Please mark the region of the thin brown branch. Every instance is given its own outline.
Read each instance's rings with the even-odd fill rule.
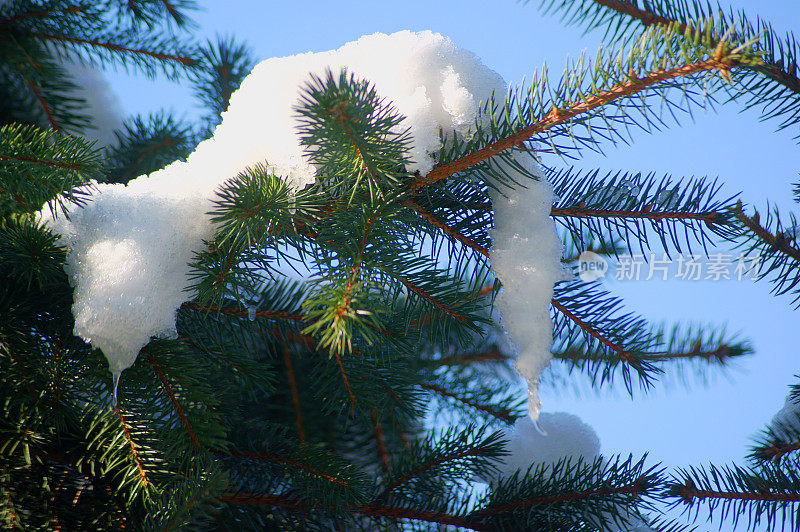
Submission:
[[[54,10],[32,10],[21,13],[5,20],[0,21],[0,28],[4,28],[18,21],[30,18],[40,18],[56,14],[75,14],[83,12],[83,8],[76,6],[70,6],[70,7]]]
[[[149,480],[146,475],[141,457],[136,447],[127,423],[121,410],[117,407],[117,414],[122,424],[123,432],[126,439],[130,447],[132,455],[136,464],[138,473],[142,484],[150,484]]]
[[[175,395],[162,370],[156,361],[148,354],[147,358],[162,385],[162,386],[176,411],[192,442],[196,447],[200,447],[201,445],[197,437]]]
[[[768,446],[764,446],[757,449],[756,454],[759,458],[772,461],[778,463],[787,455],[795,451],[800,450],[800,441],[786,442],[776,440],[772,440]]]
[[[737,356],[729,346],[723,344],[714,349],[702,350],[698,342],[692,350],[679,352],[644,352],[637,355],[640,359],[655,362],[660,362],[669,360],[692,359],[702,359],[710,361],[714,359],[723,364],[730,358]],[[572,362],[584,360],[594,360],[594,357],[588,355],[585,351],[577,349],[572,349],[565,351],[552,353],[553,359]]]
[[[189,344],[193,347],[199,350],[204,352],[209,355],[219,359],[229,365],[238,372],[248,376],[241,367],[228,360],[225,356],[220,353],[218,353],[207,348],[200,343],[195,341],[191,338],[186,336],[179,336],[178,339],[185,342]]]
[[[692,481],[688,481],[683,485],[674,490],[675,495],[679,496],[685,504],[691,504],[694,499],[711,499],[734,500],[756,501],[771,502],[786,502],[793,503],[800,502],[800,494],[794,493],[777,493],[768,491],[750,492],[721,491],[703,490],[697,488]]]
[[[143,49],[129,48],[111,43],[107,43],[89,39],[85,39],[60,35],[55,35],[43,33],[33,33],[32,36],[56,42],[66,42],[76,44],[80,44],[115,51],[136,54],[154,58],[160,60],[177,62],[185,66],[192,66],[196,64],[195,60],[189,57],[161,53]]]
[[[421,383],[420,387],[446,397],[450,398],[467,405],[475,409],[488,414],[508,424],[513,424],[517,418],[512,416],[510,410],[506,409],[496,410],[487,405],[483,405],[457,395],[439,386],[426,383]]]
[[[580,205],[578,206],[558,209],[554,207],[551,211],[551,216],[560,217],[589,218],[587,217],[612,218],[639,219],[644,219],[656,221],[671,220],[699,220],[704,222],[709,225],[714,225],[724,222],[718,213],[710,212],[693,213],[681,212],[657,212],[652,211],[652,206],[649,205],[642,209],[637,211],[631,210],[620,210],[588,209]]]
[[[454,228],[450,227],[443,221],[422,209],[423,208],[410,201],[404,204],[429,223],[440,229],[446,234],[482,255],[489,257],[488,249],[478,244]]]
[[[314,468],[306,464],[272,453],[256,453],[237,450],[227,452],[216,451],[214,454],[239,457],[267,461],[283,465],[287,465],[301,469],[323,479],[347,489],[350,489],[350,485],[343,481]]]
[[[284,361],[286,368],[288,381],[291,393],[293,407],[295,411],[295,420],[298,433],[298,438],[300,442],[305,442],[305,434],[304,430],[297,386],[291,358],[291,354],[289,348],[284,345],[283,354]]]
[[[800,263],[800,249],[795,248],[790,243],[792,238],[779,234],[773,234],[761,225],[759,216],[757,212],[751,217],[748,217],[743,211],[741,200],[736,202],[738,203],[731,209],[736,219],[740,222],[756,236],[759,240],[790,257],[796,262]]]
[[[617,353],[621,361],[628,363],[633,361],[632,353],[628,352],[620,345],[607,338],[589,324],[583,321],[577,316],[571,312],[561,303],[556,298],[552,298],[551,303],[558,311],[577,325],[587,334],[593,337],[608,348]]]
[[[392,275],[394,277],[410,290],[435,307],[462,323],[466,321],[466,318],[449,307],[433,298],[431,295],[403,277],[399,275]]]
[[[405,483],[423,473],[439,466],[445,463],[461,459],[472,456],[479,456],[485,453],[486,449],[482,445],[468,450],[448,455],[419,466],[402,477],[389,484],[375,499],[375,501],[382,501],[394,490]]]
[[[510,149],[524,146],[524,142],[534,136],[573,119],[578,116],[605,105],[617,99],[633,95],[651,86],[673,79],[711,70],[729,71],[735,63],[731,61],[720,60],[713,57],[705,60],[665,70],[655,70],[647,73],[642,77],[637,77],[633,74],[625,81],[567,107],[562,109],[553,107],[545,117],[513,134],[492,143],[476,151],[463,156],[451,162],[435,168],[426,175],[415,180],[411,186],[412,191],[416,192],[425,186],[442,180],[478,164],[483,161]]]
[[[383,472],[388,473],[388,452],[385,443],[385,438],[383,432],[381,423],[377,420],[377,411],[373,409],[371,413],[371,417],[377,448],[377,452]]]
[[[530,507],[548,505],[561,502],[571,502],[596,498],[616,494],[629,494],[638,495],[643,491],[646,485],[643,478],[641,477],[628,484],[616,487],[609,487],[593,490],[581,491],[562,493],[523,500],[477,511],[471,514],[477,516],[489,516]]]
[[[501,352],[497,346],[493,345],[487,350],[483,351],[479,351],[458,355],[453,355],[429,361],[438,367],[444,366],[467,365],[474,363],[493,362],[503,362],[512,358]]]
[[[192,311],[216,313],[238,317],[247,318],[249,313],[248,309],[241,307],[230,307],[224,308],[214,305],[201,306],[191,302],[181,304],[181,308]],[[304,314],[298,313],[278,312],[265,310],[254,313],[256,318],[276,320],[282,320],[302,322],[304,318]]]
[[[343,511],[370,517],[414,520],[466,528],[474,530],[489,530],[474,520],[465,517],[434,511],[409,508],[401,508],[383,505],[368,505],[364,506],[343,509]],[[300,500],[291,498],[285,495],[236,493],[225,493],[218,499],[222,502],[237,506],[256,506],[280,508],[285,508],[299,511],[320,510],[335,511],[332,507],[316,504],[310,504]]]
[[[641,9],[628,2],[617,0],[593,0],[598,4],[619,13],[630,17],[638,21],[644,26],[676,24],[682,34],[686,34],[688,29],[692,34],[696,31],[694,27],[679,22]],[[745,65],[743,68],[757,72],[800,95],[800,78],[786,71],[774,62],[765,62],[764,64],[751,66]],[[712,41],[712,45],[718,44]]]
[[[351,409],[354,409],[356,404],[356,398],[353,393],[346,373],[339,354],[338,350],[334,352],[335,358],[341,374],[345,387],[347,391],[351,406]]]
[[[52,111],[50,107],[39,90],[33,82],[29,80],[26,80],[29,87],[33,92],[36,97],[37,101],[44,112],[53,129],[56,131],[60,131],[62,129],[56,121]]]
[[[86,167],[73,163],[65,163],[42,159],[18,156],[7,156],[0,156],[0,161],[13,161],[28,162],[42,165],[68,169],[76,171],[85,171]]]

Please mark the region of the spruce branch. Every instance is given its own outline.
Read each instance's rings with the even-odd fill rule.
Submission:
[[[702,384],[708,384],[712,375],[728,370],[740,357],[751,355],[753,350],[748,341],[737,340],[736,335],[730,335],[722,328],[690,324],[683,326],[676,325],[670,328],[663,326],[653,328],[651,340],[646,349],[636,354],[640,359],[653,365],[660,370],[659,384],[663,386],[677,382],[684,385],[699,379]],[[583,341],[569,338],[558,337],[553,347],[553,359],[560,364],[550,366],[545,377],[544,382],[574,383],[576,372],[584,372],[592,379],[591,386],[597,389],[597,382],[595,376],[598,353]]]
[[[762,107],[762,119],[781,118],[780,129],[797,124],[800,107],[800,75],[798,69],[798,59],[800,55],[796,39],[791,32],[783,36],[777,35],[770,24],[759,18],[753,24],[744,11],[724,10],[718,5],[686,0],[670,1],[658,0],[641,3],[637,0],[542,0],[540,4],[545,12],[561,12],[562,18],[569,24],[585,26],[586,30],[604,29],[604,38],[613,41],[625,38],[624,34],[633,26],[637,24],[644,28],[659,26],[676,28],[688,39],[707,28],[732,28],[730,42],[734,44],[747,42],[754,38],[758,38],[757,50],[764,61],[759,64],[742,65],[741,75],[734,76],[738,89],[722,86],[727,90],[730,100],[744,99],[746,109],[757,106]],[[711,40],[709,44],[714,47],[715,41]]]
[[[45,203],[51,202],[50,208],[57,216],[69,202],[80,205],[87,201],[91,189],[85,185],[100,176],[100,153],[82,138],[56,134],[53,130],[44,130],[33,126],[7,125],[0,128],[0,192],[4,198],[0,200],[0,220],[14,213],[31,213],[41,209]]]
[[[601,385],[612,380],[616,369],[620,369],[627,392],[632,393],[631,369],[636,373],[640,386],[646,390],[652,386],[654,377],[664,371],[642,354],[649,352],[658,340],[658,336],[647,324],[644,319],[629,313],[621,314],[621,301],[593,285],[574,282],[555,286],[552,304],[554,311],[554,335],[563,347],[578,344],[592,353],[592,361],[585,366],[592,379],[593,385]],[[570,351],[562,348],[555,351]]]
[[[284,361],[286,368],[288,381],[292,398],[292,403],[295,413],[295,421],[299,442],[305,442],[306,438],[302,418],[302,414],[300,406],[299,395],[297,387],[295,375],[291,359],[291,354],[288,348],[284,348],[283,352],[284,356]]]
[[[528,471],[494,481],[481,507],[469,516],[495,529],[513,529],[537,527],[556,530],[583,529],[610,529],[626,525],[632,517],[641,517],[643,511],[653,508],[657,493],[664,480],[663,470],[657,465],[645,468],[645,457],[637,461],[630,457],[624,460],[619,457],[609,460],[598,457],[593,461],[563,459],[553,464],[534,464]]]
[[[740,225],[737,246],[742,252],[743,257],[752,261],[751,268],[756,271],[758,280],[769,277],[773,286],[771,292],[777,295],[793,294],[792,304],[800,304],[800,257],[800,248],[795,231],[800,225],[794,214],[790,213],[788,225],[783,221],[776,207],[771,212],[767,205],[767,217],[762,221],[758,210],[751,217],[745,214],[740,201],[729,209]]]
[[[468,397],[463,397],[436,384],[426,383],[421,383],[421,388],[435,393],[447,399],[462,403],[480,413],[488,415],[509,425],[513,424],[515,419],[520,416],[513,415],[511,409],[507,408],[496,408],[490,404],[482,404]],[[483,393],[479,395],[487,395]]]
[[[612,239],[624,241],[632,254],[631,241],[637,242],[643,254],[650,246],[648,235],[653,231],[666,251],[672,246],[680,253],[684,245],[690,252],[693,241],[706,248],[709,233],[723,240],[731,240],[736,233],[731,210],[735,196],[719,199],[721,186],[716,180],[710,181],[704,178],[673,181],[668,175],[658,180],[654,174],[643,175],[639,173],[610,172],[601,178],[599,170],[579,171],[571,168],[549,173],[557,200],[550,213],[557,222],[569,231],[571,240],[584,248],[596,239]]]
[[[769,530],[776,530],[780,524],[782,530],[787,523],[790,530],[796,531],[800,525],[798,518],[798,508],[800,501],[800,479],[794,470],[765,463],[756,469],[749,469],[734,465],[722,467],[696,468],[679,469],[667,484],[665,495],[672,499],[671,507],[682,507],[695,516],[701,504],[707,509],[711,520],[729,521],[734,527],[746,515],[748,528],[753,529],[762,525]]]
[[[207,111],[204,119],[205,123],[205,136],[210,136],[215,126],[220,122],[222,113],[227,110],[232,95],[239,87],[244,78],[248,75],[255,65],[252,53],[244,43],[237,43],[233,36],[217,36],[216,41],[208,40],[201,49],[202,60],[198,67],[191,75],[195,96]]]
[[[139,116],[126,120],[121,130],[115,131],[116,145],[107,149],[104,165],[104,181],[125,184],[138,176],[150,174],[165,167],[176,160],[185,159],[195,147],[196,142],[195,133],[190,125],[182,123],[163,113],[157,113],[146,118]]]
[[[624,49],[599,57],[594,66],[583,67],[583,60],[572,70],[568,70],[555,90],[544,90],[548,85],[545,75],[535,75],[530,90],[510,94],[502,108],[496,110],[492,101],[485,105],[492,118],[491,136],[480,128],[470,141],[440,158],[443,162],[426,175],[415,179],[410,186],[415,191],[469,169],[493,157],[513,149],[525,149],[525,143],[545,134],[562,134],[588,145],[597,144],[591,137],[582,140],[572,134],[574,125],[586,124],[590,135],[599,133],[600,127],[589,128],[588,123],[596,117],[604,123],[607,134],[621,138],[620,125],[633,124],[625,107],[625,100],[635,97],[642,97],[642,105],[633,106],[650,124],[655,117],[643,98],[671,87],[679,87],[687,97],[689,85],[679,85],[680,80],[691,85],[694,75],[716,71],[724,76],[741,64],[756,64],[760,61],[751,53],[752,41],[731,48],[722,36],[713,47],[709,35],[696,34],[697,43],[678,45],[678,29],[657,27],[646,31],[630,49],[630,57],[625,59]],[[616,107],[620,114],[610,115],[604,110],[606,106]],[[552,100],[544,94],[554,94]]]

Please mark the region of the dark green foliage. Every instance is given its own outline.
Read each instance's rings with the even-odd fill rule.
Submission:
[[[124,184],[141,175],[147,175],[166,166],[176,160],[186,158],[194,149],[197,142],[196,135],[191,125],[177,121],[171,116],[160,113],[145,118],[138,116],[129,119],[123,126],[123,130],[116,131],[117,144],[108,148],[106,154],[103,181]]]
[[[215,126],[219,123],[222,113],[227,110],[232,95],[252,69],[255,63],[250,51],[245,44],[237,43],[233,36],[224,37],[218,36],[216,42],[208,41],[201,50],[202,58],[199,68],[195,69],[192,79],[196,97],[206,112],[203,136],[210,136]]]
[[[197,46],[182,35],[192,28],[193,1],[14,1],[0,7],[0,519],[7,528],[83,530],[236,530],[339,529],[610,530],[647,523],[654,531],[677,532],[691,528],[664,515],[665,501],[696,508],[698,498],[709,502],[714,520],[747,512],[750,523],[776,529],[782,517],[798,531],[796,456],[799,435],[793,426],[769,427],[754,450],[750,469],[687,469],[669,477],[663,468],[632,457],[566,459],[498,478],[497,467],[507,454],[503,430],[528,412],[492,304],[502,286],[489,269],[493,216],[490,189],[509,195],[538,177],[520,165],[521,156],[577,158],[583,148],[601,151],[607,142],[631,141],[630,128],[652,131],[709,102],[720,90],[788,126],[796,125],[796,46],[792,36],[779,40],[760,20],[754,25],[722,15],[690,29],[681,25],[707,8],[684,2],[649,2],[651,27],[636,32],[636,20],[586,0],[550,4],[617,39],[591,63],[579,60],[554,84],[538,73],[528,86],[488,99],[469,139],[444,131],[435,167],[425,176],[408,172],[410,137],[399,114],[368,82],[343,71],[309,79],[294,110],[301,122],[300,137],[317,182],[297,191],[265,161],[231,177],[218,191],[211,213],[217,231],[192,261],[192,287],[177,314],[177,339],[152,339],[115,386],[102,353],[72,334],[72,289],[64,269],[67,249],[34,215],[48,204],[53,211],[89,200],[90,181],[124,183],[185,157],[212,132],[254,62],[246,46],[229,37]],[[546,167],[557,197],[551,214],[561,226],[567,264],[588,248],[607,255],[649,250],[653,234],[667,252],[737,239],[744,250],[763,254],[777,293],[798,293],[793,235],[779,218],[747,218],[733,198],[721,198],[717,181],[612,173]],[[634,377],[645,392],[664,379],[702,375],[752,351],[750,345],[714,326],[656,326],[625,310],[620,300],[594,283],[558,282],[553,294],[554,358],[542,384],[571,385],[579,372],[594,390],[622,381],[632,395]],[[62,62],[79,61],[190,80],[204,112],[198,125],[161,113],[128,119],[114,146],[99,150],[81,138],[90,121]],[[301,281],[289,279],[286,269],[295,268]]]
[[[0,221],[14,214],[29,214],[40,210],[45,203],[55,199],[55,204],[50,206],[55,215],[68,202],[79,204],[87,199],[90,190],[82,186],[99,177],[99,153],[83,138],[68,136],[59,136],[52,130],[44,130],[33,126],[7,125],[0,128],[0,201]]]
[[[734,198],[716,199],[721,185],[716,180],[696,179],[674,181],[668,177],[658,179],[652,174],[645,176],[623,172],[609,173],[601,178],[599,170],[584,172],[571,169],[554,172],[549,177],[554,186],[556,201],[553,208],[554,219],[571,233],[571,239],[585,248],[594,239],[603,237],[624,240],[629,254],[634,254],[630,241],[636,242],[642,254],[650,250],[648,235],[654,232],[664,250],[674,249],[680,253],[684,249],[691,252],[692,240],[706,249],[709,232],[720,239],[731,239],[735,233],[730,209]]]
[[[800,530],[800,515],[795,502],[800,494],[800,479],[795,468],[781,468],[765,462],[753,469],[734,466],[719,467],[712,465],[708,468],[694,467],[679,470],[673,475],[668,484],[667,496],[673,499],[673,506],[685,505],[688,509],[689,516],[696,516],[700,506],[706,506],[712,519],[728,520],[734,527],[740,521],[746,522],[749,529],[756,530],[762,527],[771,530]]]
[[[740,203],[732,210],[741,224],[737,237],[739,249],[743,256],[758,257],[759,263],[753,265],[757,272],[757,279],[767,278],[773,284],[772,291],[775,295],[790,294],[796,309],[800,304],[800,243],[796,231],[800,226],[794,214],[782,218],[777,208],[767,206],[765,219],[761,220],[759,212],[755,211],[753,215],[747,217]]]
[[[372,207],[387,200],[387,196],[406,177],[405,167],[410,138],[407,132],[396,132],[403,118],[382,100],[366,80],[358,80],[343,70],[336,79],[330,70],[323,79],[312,75],[312,81],[306,85],[297,108],[300,124],[298,136],[310,163],[318,166],[317,180],[333,197],[340,197],[349,204],[357,197]]]
[[[777,119],[780,129],[796,126],[800,121],[800,72],[798,68],[799,51],[796,37],[791,33],[778,36],[769,23],[759,18],[752,21],[745,12],[698,0],[615,0],[611,2],[600,2],[596,0],[540,0],[545,12],[559,13],[568,24],[579,24],[587,30],[603,29],[605,39],[615,40],[624,36],[628,30],[676,23],[681,30],[707,28],[712,34],[725,32],[731,45],[737,45],[758,39],[758,49],[763,62],[745,66],[736,72],[736,83],[720,85],[731,100],[743,100],[743,109],[761,107],[761,120]],[[795,138],[800,139],[800,133]]]

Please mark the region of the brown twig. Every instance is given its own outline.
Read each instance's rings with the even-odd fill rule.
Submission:
[[[197,437],[176,397],[159,364],[148,354],[147,359],[161,383],[161,384],[176,411],[192,442],[196,447],[200,447],[201,445]]]
[[[134,458],[139,476],[142,484],[148,484],[150,483],[145,472],[142,460],[137,450],[129,429],[121,410],[117,407],[117,414],[122,424],[123,432],[126,439],[131,449],[131,453]]]
[[[446,397],[450,398],[467,405],[475,409],[488,414],[510,425],[514,423],[517,417],[513,417],[508,409],[495,410],[488,406],[480,404],[457,395],[436,385],[425,383],[421,383],[420,387]]]
[[[800,262],[800,250],[790,245],[790,239],[780,235],[774,235],[760,224],[760,219],[757,211],[751,218],[744,214],[741,201],[737,201],[737,204],[731,209],[736,219],[740,222],[764,243],[780,251],[797,262]]]
[[[712,499],[735,500],[775,502],[786,502],[793,503],[800,502],[800,494],[794,493],[776,493],[765,490],[757,492],[743,492],[702,490],[697,488],[690,479],[683,485],[676,489],[674,493],[681,498],[685,504],[691,504],[694,499]]]
[[[561,502],[571,502],[607,496],[614,494],[632,494],[637,495],[644,489],[644,483],[641,477],[628,484],[617,487],[610,487],[593,490],[571,492],[533,498],[494,507],[488,508],[474,512],[473,515],[480,516],[488,516],[529,507],[548,505]]]
[[[179,56],[141,49],[128,48],[111,43],[107,43],[89,39],[42,33],[31,33],[33,37],[59,42],[66,42],[91,46],[105,49],[113,51],[123,52],[147,56],[161,60],[178,62],[185,66],[194,66],[195,60],[189,57]]]
[[[33,92],[40,106],[44,111],[46,116],[52,127],[55,131],[59,131],[62,129],[56,121],[52,111],[40,91],[34,83],[30,80],[26,80],[29,87]]]
[[[286,368],[288,381],[292,397],[292,402],[295,413],[295,420],[298,433],[298,438],[300,442],[305,442],[306,439],[303,425],[298,392],[295,376],[292,363],[290,350],[284,345],[283,354],[284,361]]]
[[[628,352],[620,345],[607,338],[589,324],[580,319],[555,298],[551,298],[551,303],[558,311],[577,325],[585,332],[613,351],[617,353],[621,361],[628,363],[632,362],[632,354]]]
[[[377,448],[377,453],[380,460],[381,467],[384,473],[388,473],[388,452],[385,443],[385,438],[383,432],[381,423],[377,420],[377,411],[373,409],[371,413],[371,417]]]
[[[441,230],[446,234],[482,255],[489,257],[488,249],[478,244],[454,228],[450,227],[443,221],[422,209],[423,208],[410,201],[404,203],[407,206],[428,222]]]
[[[282,456],[272,453],[256,453],[237,450],[227,452],[215,451],[215,454],[229,456],[233,456],[252,459],[263,460],[284,465],[289,465],[308,472],[323,479],[347,489],[350,489],[350,485],[343,481],[316,469],[310,466]]]
[[[513,134],[492,143],[476,151],[463,156],[451,162],[435,168],[426,175],[415,180],[411,186],[412,191],[416,192],[425,186],[437,182],[476,165],[485,160],[509,149],[523,146],[525,141],[536,135],[599,107],[603,106],[619,98],[630,96],[658,83],[710,70],[719,70],[727,72],[735,63],[713,57],[705,60],[664,70],[656,70],[646,73],[642,78],[631,74],[627,80],[597,94],[592,95],[563,109],[553,107],[545,117]]]
[[[465,517],[434,511],[409,508],[401,508],[384,505],[368,505],[359,507],[343,509],[345,511],[369,517],[416,520],[476,530],[488,530],[488,527],[481,525],[479,521]],[[316,510],[323,510],[334,511],[334,508],[319,504],[312,504],[283,495],[266,494],[226,493],[221,496],[219,500],[228,504],[242,506],[259,506],[294,509],[299,511]]]
[[[685,34],[687,30],[694,34],[695,28],[686,24],[640,9],[631,3],[618,0],[594,0],[597,4],[639,21],[643,26],[676,24],[680,32]],[[751,66],[745,65],[744,68],[758,72],[796,93],[800,94],[800,78],[785,71],[778,65],[772,62],[765,62],[764,64]]]

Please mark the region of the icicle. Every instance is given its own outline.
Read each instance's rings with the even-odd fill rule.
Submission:
[[[248,305],[248,318],[251,322],[255,321],[256,315],[256,310],[255,305],[252,304]]]
[[[118,400],[118,389],[121,372],[120,370],[114,370],[113,373],[113,406],[117,408]]]

